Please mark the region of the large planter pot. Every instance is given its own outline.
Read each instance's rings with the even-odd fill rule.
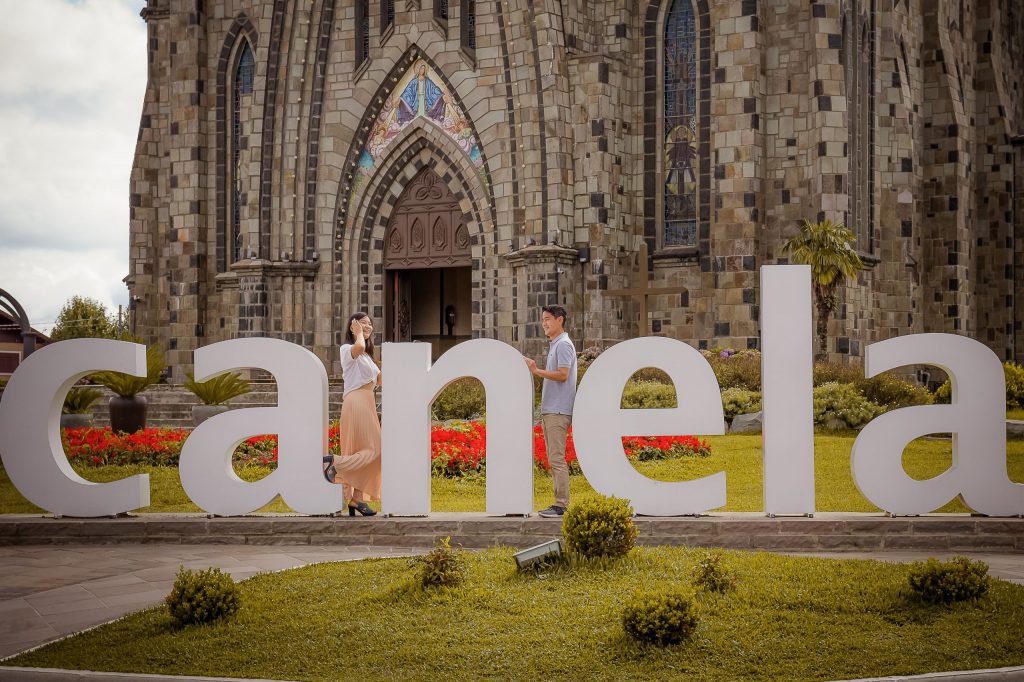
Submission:
[[[192,415],[193,425],[197,427],[206,420],[215,415],[223,413],[229,409],[227,405],[196,405],[192,407]]]
[[[114,396],[109,401],[110,422],[112,431],[117,432],[135,433],[145,428],[147,412],[147,400],[141,396],[128,397]]]
[[[63,429],[89,427],[93,425],[93,415],[89,413],[80,413],[78,414],[62,414],[60,418],[60,427]]]

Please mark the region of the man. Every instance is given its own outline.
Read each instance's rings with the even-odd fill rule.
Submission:
[[[577,360],[575,346],[564,329],[568,314],[562,306],[544,306],[542,316],[542,329],[550,342],[545,369],[539,369],[535,361],[527,357],[523,357],[532,374],[543,378],[541,406],[541,415],[547,453],[554,484],[555,503],[538,513],[543,517],[562,517],[569,503],[569,475],[565,457],[566,444],[575,396],[577,379]]]

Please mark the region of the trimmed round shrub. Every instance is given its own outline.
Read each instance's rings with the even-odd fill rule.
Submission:
[[[858,429],[885,411],[882,407],[868,400],[851,384],[826,383],[813,389],[813,401],[814,421],[816,425],[831,426],[841,424],[847,428]]]
[[[737,578],[723,563],[723,554],[719,551],[705,552],[698,560],[691,572],[691,577],[695,586],[703,590],[711,592],[724,593],[735,589]]]
[[[625,556],[634,546],[638,531],[632,519],[633,510],[628,500],[613,497],[593,496],[572,504],[563,516],[562,532],[569,550],[588,558],[608,557],[615,558]]]
[[[194,571],[180,567],[170,594],[165,599],[170,615],[176,626],[180,628],[188,625],[210,623],[233,615],[238,611],[240,604],[240,590],[230,575],[217,568],[211,568],[200,571]]]
[[[465,576],[465,569],[464,560],[460,552],[452,548],[450,542],[451,538],[449,536],[442,539],[436,540],[434,548],[427,554],[414,558],[413,562],[419,564],[419,581],[423,587],[442,586],[454,586],[460,584]]]
[[[916,562],[911,565],[908,581],[912,593],[920,600],[929,604],[950,604],[954,602],[980,598],[989,588],[988,565],[981,561],[973,561],[963,556],[957,556],[948,562],[941,562],[932,557],[923,562]]]
[[[623,611],[623,628],[628,635],[637,641],[662,646],[675,644],[691,639],[696,631],[698,621],[691,594],[674,591],[672,592],[639,592],[628,602]]]
[[[666,384],[659,381],[631,381],[626,384],[621,401],[621,408],[673,408],[678,406],[675,387],[671,384]]]
[[[435,400],[432,407],[434,418],[441,421],[445,421],[454,419],[465,420],[479,417],[485,413],[486,405],[485,393],[483,385],[479,380],[469,377],[465,377],[457,380],[448,385],[438,396]]]
[[[762,394],[757,391],[751,391],[739,388],[727,388],[721,392],[724,414],[726,420],[730,421],[739,414],[746,414],[760,411],[762,408]]]

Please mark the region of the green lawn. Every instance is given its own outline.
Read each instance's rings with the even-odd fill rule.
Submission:
[[[151,609],[4,662],[8,665],[133,672],[310,680],[364,679],[653,680],[829,680],[1007,666],[1024,663],[1020,623],[1024,621],[1024,587],[997,580],[982,599],[946,607],[924,607],[906,595],[907,566],[871,561],[818,559],[726,551],[724,560],[740,579],[735,593],[697,596],[698,628],[693,641],[664,648],[637,645],[621,631],[622,602],[638,589],[687,587],[697,551],[678,548],[637,548],[622,560],[602,564],[576,562],[545,575],[516,574],[509,548],[500,548],[467,555],[468,577],[460,587],[419,589],[407,560],[393,559],[316,565],[281,573],[261,575],[241,583],[242,607],[235,620],[174,631],[164,607]]]
[[[638,463],[638,470],[657,480],[688,480],[721,471],[726,471],[728,501],[724,511],[759,511],[763,509],[761,435],[733,435],[709,437],[714,455],[702,459],[692,458]],[[815,460],[817,507],[819,511],[878,511],[857,490],[852,478],[849,455],[854,439],[853,434],[837,435],[817,434],[815,438],[816,455]],[[202,511],[189,501],[182,490],[176,468],[133,467],[81,467],[77,469],[83,477],[98,482],[116,480],[132,474],[147,472],[151,477],[151,506],[141,511],[158,512],[197,512]],[[484,511],[484,478],[450,479],[434,478],[432,484],[434,511]],[[939,474],[951,465],[950,440],[919,440],[912,442],[904,454],[904,465],[912,476],[921,480]],[[0,468],[0,513],[31,513],[42,511],[25,501],[14,489],[4,471]],[[1013,481],[1024,483],[1024,440],[1010,440],[1007,444],[1008,470]],[[535,476],[535,504],[538,509],[545,507],[553,500],[551,479],[539,471]],[[584,476],[572,476],[571,495],[578,497],[592,491]],[[268,474],[267,469],[251,468],[238,471],[243,478],[254,480]],[[939,510],[945,512],[968,512],[961,502],[955,501]],[[285,512],[289,509],[278,498],[263,511]]]

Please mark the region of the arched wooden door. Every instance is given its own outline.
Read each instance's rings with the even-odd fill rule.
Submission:
[[[432,343],[435,358],[457,342],[471,336],[470,318],[471,256],[468,230],[457,200],[448,187],[434,171],[428,168],[421,172],[404,191],[391,217],[385,235],[384,256],[387,310],[385,337],[393,341],[424,341]]]

